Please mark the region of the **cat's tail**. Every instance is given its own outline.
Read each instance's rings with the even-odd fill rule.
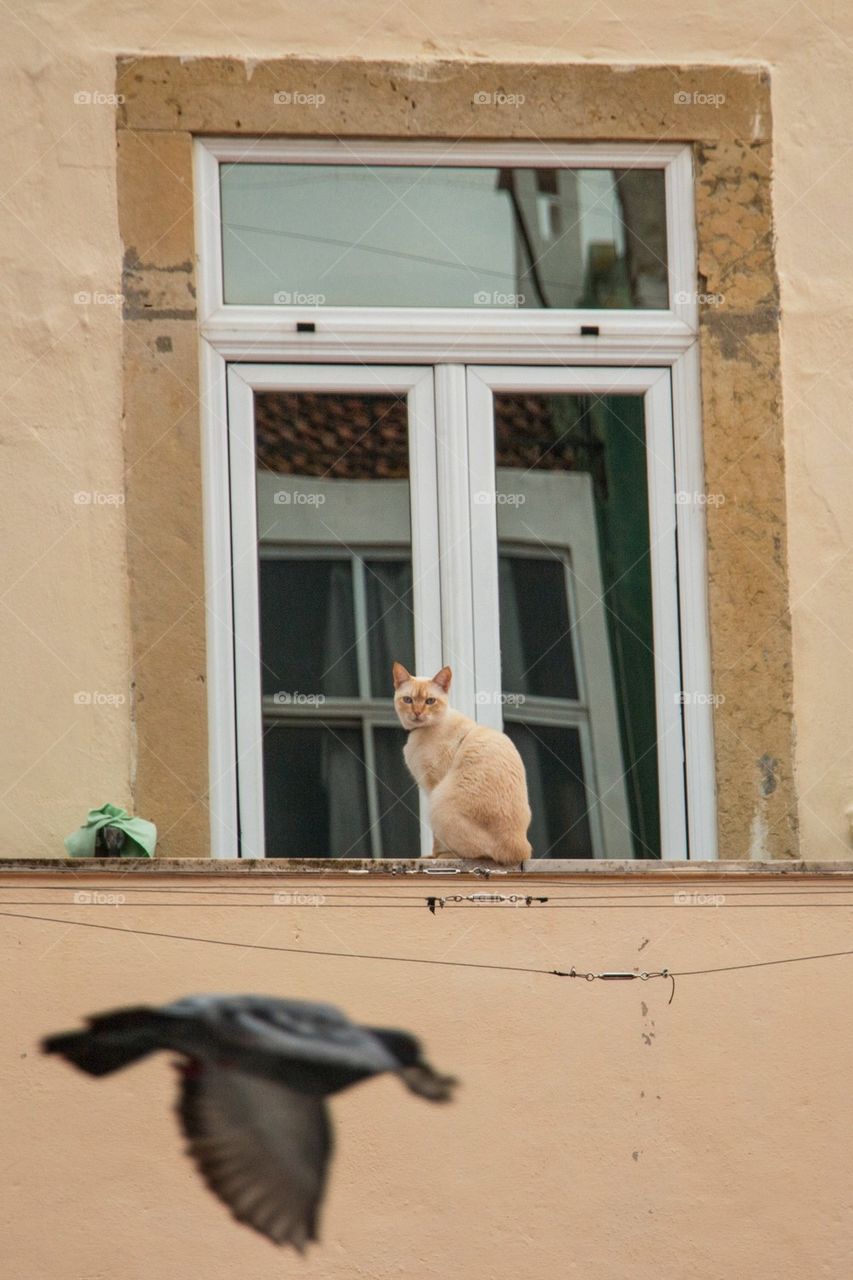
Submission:
[[[532,845],[525,839],[518,841],[504,842],[490,855],[494,861],[504,865],[517,865],[532,858]]]

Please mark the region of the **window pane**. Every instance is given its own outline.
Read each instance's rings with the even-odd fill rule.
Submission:
[[[567,593],[567,565],[557,556],[547,559],[517,555],[502,555],[499,562],[500,582],[500,631],[503,689],[509,692],[577,700],[578,694]]]
[[[342,480],[368,480],[378,484],[394,479],[408,480],[407,397],[383,394],[282,391],[255,393],[256,439],[257,464],[261,472]],[[290,501],[280,501],[281,506],[311,506],[308,502],[291,495]]]
[[[533,819],[529,833],[534,858],[567,859],[586,859],[594,856],[592,844],[579,731],[575,728],[507,723],[506,731],[516,745],[525,764]]]
[[[373,729],[373,736],[379,809],[382,853],[385,858],[414,858],[420,856],[419,817],[419,791],[405,765],[402,752],[408,735],[402,728],[382,727]]]
[[[377,696],[386,698],[391,713],[391,660],[412,658],[408,417],[406,398],[393,395],[296,391],[255,394],[262,685],[266,734],[264,787],[268,853],[278,856],[373,856],[381,831],[371,836],[366,772],[359,704],[371,697],[371,671]],[[351,706],[334,709],[328,699],[347,699]],[[395,838],[399,839],[400,816],[395,814]]]
[[[406,661],[414,652],[413,602],[412,595],[412,570],[410,561],[378,560],[371,558],[365,560],[365,581],[368,625],[367,642],[370,660],[370,680],[372,697],[393,697],[391,670],[394,661]]]
[[[265,727],[264,756],[266,853],[267,857],[371,857],[371,852],[361,731],[347,726],[334,728],[275,725]]]
[[[350,561],[267,558],[263,555],[260,562],[260,587],[262,670],[262,687],[264,694],[278,694],[281,701],[301,695],[358,696],[358,684],[352,572]]]
[[[590,734],[592,775],[585,780],[591,796],[601,796],[599,817],[605,856],[660,857],[656,714],[645,427],[642,397],[499,393],[495,395],[497,526],[502,552],[517,552],[517,565],[500,577],[504,693],[567,700],[575,689]],[[537,566],[548,551],[552,562],[550,573],[525,565],[524,554],[535,553]],[[518,715],[533,719],[535,708],[524,702]],[[567,573],[570,593],[560,583],[560,569]],[[577,724],[577,711],[566,707],[566,717]]]
[[[668,305],[664,175],[661,169],[538,169],[244,163],[221,166],[224,298],[228,304],[534,308],[664,308]]]

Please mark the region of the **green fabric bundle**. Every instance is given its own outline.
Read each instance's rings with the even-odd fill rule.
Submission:
[[[130,817],[124,809],[110,803],[90,811],[84,824],[63,840],[69,857],[95,857],[96,836],[99,830],[107,826],[115,827],[125,832],[125,841],[119,855],[125,857],[154,857],[157,835],[156,825],[139,817]]]

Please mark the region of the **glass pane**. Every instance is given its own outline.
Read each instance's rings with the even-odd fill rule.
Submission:
[[[371,857],[371,851],[361,730],[348,727],[325,728],[276,724],[265,728],[264,757],[266,852],[268,857]]]
[[[579,696],[572,643],[567,590],[567,565],[557,555],[545,560],[540,557],[504,554],[499,559],[500,593],[500,632],[503,688],[508,692],[578,700]]]
[[[221,166],[224,298],[227,303],[289,306],[382,306],[528,308],[665,308],[668,304],[664,174],[662,169],[536,169],[243,163]]]
[[[406,396],[344,392],[284,391],[255,394],[257,469],[281,475],[309,476],[323,479],[385,481],[392,479],[409,480]],[[285,489],[278,505],[285,506],[313,505]]]
[[[370,676],[371,692],[374,697],[393,697],[391,670],[394,660],[403,660],[400,655],[412,655],[414,651],[414,636],[411,562],[407,560],[378,560],[365,558],[365,579],[368,629],[367,640],[370,662]]]
[[[379,846],[380,830],[371,835],[367,791],[365,771],[360,707],[371,695],[371,671],[377,697],[386,698],[392,714],[391,661],[412,659],[408,416],[405,396],[300,391],[255,394],[262,687],[264,700],[267,851],[270,856],[372,856]],[[347,699],[346,707],[328,705],[333,699]]]
[[[263,694],[277,695],[280,704],[309,694],[329,696],[358,696],[358,689],[352,567],[350,561],[270,558],[263,554],[260,563],[260,602]]]
[[[380,821],[382,856],[392,858],[414,858],[420,856],[419,817],[419,796],[418,789],[405,765],[402,752],[408,735],[402,728],[382,727],[373,729],[373,737]]]
[[[600,855],[659,858],[660,844],[649,529],[644,411],[642,397],[497,393],[495,398],[497,525],[501,553],[512,565],[500,575],[503,690],[520,719],[536,720],[537,698],[549,698],[549,723],[561,715],[576,725],[579,711],[589,731],[591,775],[585,780],[592,804],[600,797],[592,830]],[[581,705],[560,711],[559,701],[575,697]],[[568,749],[569,738],[562,737],[555,753]],[[566,772],[578,772],[567,757]]]
[[[594,856],[591,835],[579,733],[578,729],[510,722],[506,726],[506,731],[517,747],[525,765],[533,818],[528,834],[535,858],[570,859],[586,859]]]

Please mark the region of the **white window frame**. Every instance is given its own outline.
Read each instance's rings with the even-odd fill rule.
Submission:
[[[235,722],[240,761],[237,772],[241,857],[264,858],[263,711],[261,686],[257,498],[254,392],[298,391],[406,395],[410,422],[409,443],[415,654],[418,669],[437,671],[441,665],[442,634],[434,623],[435,601],[440,598],[438,521],[433,495],[436,489],[435,422],[432,369],[422,367],[345,365],[319,367],[311,365],[232,364],[228,367],[228,459],[231,480],[230,513],[224,516],[231,529],[231,564],[234,598],[233,613],[234,661],[231,676],[236,692]]]
[[[508,392],[585,395],[599,398],[608,395],[642,395],[644,408],[651,560],[655,682],[662,849],[671,857],[687,845],[681,686],[675,494],[679,491],[674,454],[670,371],[653,368],[602,369],[484,366],[468,367],[469,454],[477,457],[477,467],[470,467],[472,562],[490,568],[498,538],[495,504],[475,502],[475,494],[494,485],[495,465],[493,414],[493,393]],[[477,679],[481,688],[501,690],[498,591],[486,568],[476,574],[473,616]],[[603,609],[595,611],[602,627],[605,621]],[[608,648],[606,632],[599,637],[601,646]]]
[[[436,402],[458,405],[466,374],[463,365],[581,367],[585,376],[597,366],[620,367],[627,378],[664,371],[670,380],[676,493],[699,496],[704,492],[699,385],[698,318],[692,158],[690,146],[675,144],[439,143],[324,140],[206,138],[194,142],[204,490],[211,839],[212,857],[233,857],[240,829],[243,856],[264,856],[261,844],[247,839],[246,812],[238,822],[234,638],[231,620],[245,604],[232,593],[229,517],[229,483],[227,375],[229,363],[255,361],[308,364],[397,365],[445,365],[444,377],[436,382]],[[223,304],[219,164],[239,162],[614,168],[663,168],[665,175],[670,309],[635,311],[571,310],[566,311],[331,307],[264,307]],[[675,503],[684,753],[690,851],[694,858],[716,858],[716,801],[706,569],[704,504],[696,500]],[[452,599],[445,610],[444,625],[454,627]],[[438,469],[447,454],[438,444]],[[250,468],[244,456],[244,482]]]

